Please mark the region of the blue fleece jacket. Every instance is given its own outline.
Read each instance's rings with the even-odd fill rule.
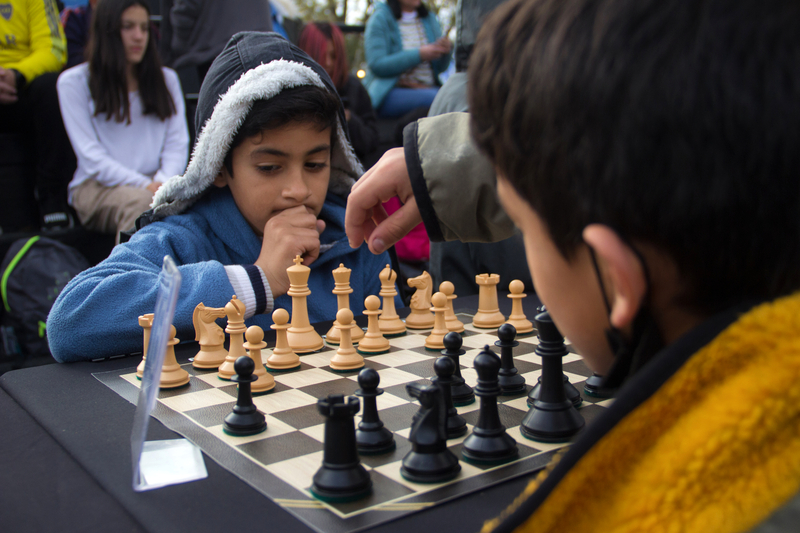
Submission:
[[[143,334],[136,317],[154,311],[158,286],[157,282],[164,256],[171,255],[183,276],[173,323],[181,340],[194,340],[192,316],[195,306],[201,302],[210,307],[224,307],[234,292],[223,265],[252,265],[261,251],[261,240],[251,229],[239,211],[228,188],[220,189],[213,187],[186,212],[151,224],[138,231],[129,242],[116,247],[109,258],[74,278],[64,289],[55,303],[48,318],[47,331],[52,355],[60,362],[71,362],[141,351]],[[388,254],[375,256],[365,247],[351,250],[344,232],[345,199],[330,193],[319,217],[328,224],[321,237],[323,252],[311,266],[309,285],[312,294],[307,298],[309,317],[312,323],[334,319],[338,308],[332,272],[341,263],[352,270],[350,304],[355,315],[361,315],[365,297],[380,292],[379,272],[390,262]],[[258,325],[266,329],[271,323],[271,312],[247,319],[247,325]],[[275,307],[291,310],[291,296],[283,295],[275,299]]]
[[[378,3],[366,26],[364,46],[368,68],[364,83],[368,91],[374,108],[379,109],[387,95],[396,84],[401,74],[422,62],[418,49],[403,49],[399,25],[390,8],[384,3]],[[428,42],[432,43],[442,36],[441,28],[435,14],[431,12],[422,20]],[[438,76],[448,68],[451,58],[451,53],[431,62],[436,81],[440,84]]]

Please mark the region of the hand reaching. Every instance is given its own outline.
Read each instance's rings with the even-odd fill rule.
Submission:
[[[376,254],[381,253],[397,242],[422,221],[413,193],[407,167],[403,148],[395,148],[386,152],[382,158],[355,183],[348,198],[345,219],[345,229],[351,247],[356,248],[364,242],[368,243],[369,249]],[[398,197],[404,205],[389,217],[381,204],[394,196]]]

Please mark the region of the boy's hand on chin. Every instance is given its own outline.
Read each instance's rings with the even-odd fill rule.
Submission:
[[[281,211],[269,219],[265,226],[261,252],[255,264],[263,270],[266,276],[274,298],[287,293],[290,285],[286,269],[292,266],[294,258],[299,254],[303,259],[303,265],[310,266],[319,255],[320,243],[320,236],[325,228],[325,222],[319,219],[304,206],[298,206]]]

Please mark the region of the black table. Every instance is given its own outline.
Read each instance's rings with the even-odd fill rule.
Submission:
[[[204,455],[209,478],[141,493],[133,492],[130,438],[135,407],[93,377],[93,373],[133,367],[140,361],[140,355],[96,362],[44,366],[14,371],[0,376],[0,411],[4,423],[0,438],[0,531],[149,531],[153,532],[200,531],[312,531],[308,526]],[[525,476],[379,526],[370,531],[477,531],[484,521],[497,515],[528,484]],[[147,439],[172,439],[178,436],[152,418]],[[457,299],[455,307],[473,313],[477,307],[477,296]],[[530,296],[525,305],[526,314],[532,319],[538,302]],[[500,296],[501,311],[509,315],[510,301]],[[184,362],[191,350],[176,349],[179,362]],[[320,331],[326,330],[330,323],[318,325]]]

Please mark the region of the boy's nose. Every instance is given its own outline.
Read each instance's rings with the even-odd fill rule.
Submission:
[[[290,174],[283,190],[284,197],[294,199],[300,201],[305,200],[310,194],[310,190],[304,179],[301,171],[297,170],[290,173]]]

